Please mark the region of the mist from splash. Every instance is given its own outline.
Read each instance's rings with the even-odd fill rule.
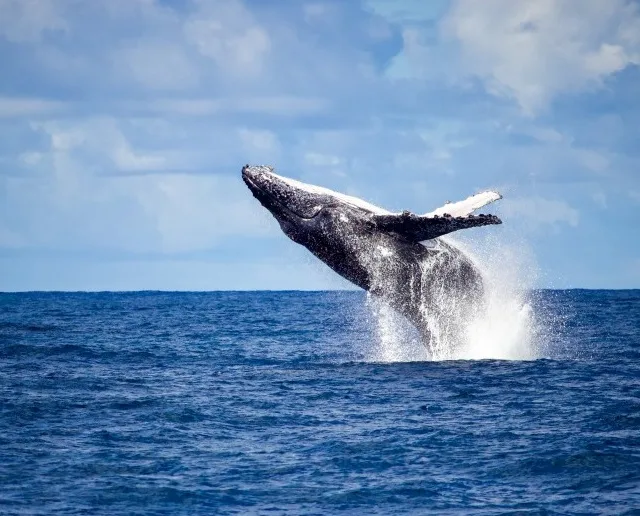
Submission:
[[[532,299],[532,290],[538,277],[538,269],[532,253],[524,242],[506,244],[491,236],[463,242],[449,238],[445,240],[462,250],[471,259],[482,274],[484,286],[484,302],[476,305],[470,310],[444,288],[437,291],[435,303],[441,307],[441,315],[425,312],[432,335],[428,345],[422,342],[418,333],[403,317],[374,296],[368,295],[367,299],[378,338],[370,357],[373,361],[388,362],[434,360],[475,360],[482,359],[531,360],[545,356],[545,336],[548,332],[545,326],[550,319],[540,306],[535,308]],[[447,326],[455,325],[459,331],[447,331]]]

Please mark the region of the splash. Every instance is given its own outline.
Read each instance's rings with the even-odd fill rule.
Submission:
[[[542,319],[536,315],[531,298],[531,290],[537,281],[539,272],[532,253],[524,242],[505,244],[494,238],[489,237],[483,240],[474,242],[473,252],[463,244],[457,244],[463,251],[471,256],[482,272],[485,286],[485,303],[466,323],[466,332],[463,344],[457,352],[457,359],[482,359],[487,358],[511,360],[528,360],[540,358],[543,352],[540,339],[543,330]]]
[[[448,243],[463,251],[481,272],[484,286],[483,302],[470,304],[464,297],[451,295],[451,289],[445,288],[446,277],[433,291],[435,298],[429,307],[422,307],[431,333],[430,340],[426,346],[412,326],[400,315],[373,296],[368,296],[368,304],[372,313],[378,339],[371,358],[376,361],[388,362],[426,360],[471,360],[484,359],[531,360],[545,356],[541,340],[544,331],[542,318],[537,316],[531,300],[531,290],[538,276],[538,270],[527,246],[522,242],[506,244],[490,237],[469,243],[445,239]],[[433,267],[434,263],[427,263],[424,267]]]
[[[374,343],[371,359],[376,362],[400,362],[423,361],[430,359],[427,347],[422,342],[418,333],[401,315],[396,312],[386,303],[367,293],[367,304],[373,317],[372,322],[378,338]]]

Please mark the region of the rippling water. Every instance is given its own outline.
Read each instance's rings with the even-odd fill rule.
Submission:
[[[361,292],[0,294],[0,514],[116,514],[303,513],[483,513],[631,513],[640,506],[640,291],[544,291],[535,295],[536,310],[560,316],[549,320],[558,325],[543,335],[537,360],[380,361],[380,330],[365,295]]]

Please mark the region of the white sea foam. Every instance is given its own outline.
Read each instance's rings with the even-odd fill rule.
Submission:
[[[427,360],[469,360],[484,359],[529,360],[542,357],[544,351],[540,341],[543,328],[542,318],[537,316],[529,300],[530,290],[535,284],[537,276],[537,268],[526,245],[522,243],[507,245],[489,237],[475,240],[472,245],[446,239],[472,258],[482,274],[485,288],[484,301],[471,310],[443,288],[436,293],[436,303],[443,313],[425,312],[432,333],[430,345],[425,346],[416,332],[405,319],[373,296],[367,297],[379,339],[371,353],[371,360],[385,362]]]
[[[427,348],[421,340],[416,330],[400,315],[389,306],[378,298],[368,294],[367,303],[373,316],[372,321],[375,326],[376,333],[378,338],[370,354],[370,360],[377,362],[404,362],[429,360],[430,358]]]

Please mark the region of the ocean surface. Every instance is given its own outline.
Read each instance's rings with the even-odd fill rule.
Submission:
[[[524,514],[640,514],[640,291],[573,291],[533,291],[526,311],[538,321],[532,335],[485,323],[473,347],[430,353],[361,292],[65,293],[0,294],[0,514]]]

